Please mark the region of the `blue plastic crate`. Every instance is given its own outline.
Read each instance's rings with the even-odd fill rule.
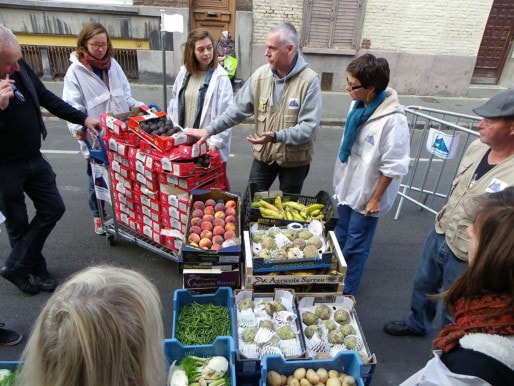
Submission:
[[[296,369],[302,367],[306,369],[312,369],[316,371],[319,367],[328,370],[336,370],[339,372],[343,372],[354,377],[358,386],[365,386],[361,377],[361,369],[362,361],[356,352],[352,351],[340,352],[336,357],[330,359],[316,360],[299,360],[285,361],[282,356],[276,355],[265,355],[262,360],[260,386],[266,386],[266,376],[268,371],[274,370],[281,374],[288,376],[293,374]]]
[[[21,361],[0,361],[0,369],[7,369],[11,371],[15,371],[22,363]]]
[[[177,324],[179,313],[182,307],[195,302],[199,304],[213,304],[219,306],[226,306],[228,309],[230,320],[230,336],[233,337],[237,333],[234,311],[234,302],[233,289],[230,287],[219,287],[215,293],[211,294],[194,294],[186,289],[178,289],[174,291],[173,306],[173,319],[171,336],[173,339],[177,339]]]
[[[192,355],[205,358],[215,356],[223,356],[229,361],[230,382],[231,386],[236,386],[237,382],[235,368],[235,353],[236,351],[233,337],[218,337],[212,345],[183,346],[177,339],[165,339],[164,344],[164,352],[169,365],[174,361],[180,362],[186,356]]]

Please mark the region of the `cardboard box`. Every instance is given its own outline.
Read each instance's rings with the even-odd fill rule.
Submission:
[[[314,287],[330,287],[332,292],[337,292],[342,293],[347,266],[333,230],[328,232],[328,240],[335,257],[334,266],[321,272],[303,274],[301,270],[288,275],[286,274],[256,274],[253,269],[253,262],[250,244],[250,237],[248,231],[244,231],[243,236],[244,246],[245,274],[242,287],[250,289],[281,287],[295,288],[296,292],[302,292],[302,289],[296,289],[296,287],[308,288],[309,292]]]
[[[184,268],[182,273],[183,279],[183,288],[200,291],[210,291],[214,288],[217,288],[221,286],[226,286],[235,289],[240,288],[241,284],[241,274],[239,269],[232,270],[228,271],[217,268],[210,268],[196,269]]]
[[[198,175],[194,175],[186,177],[179,177],[165,173],[159,173],[159,182],[174,185],[182,189],[187,190],[191,190],[196,189],[201,186],[205,184],[219,176],[224,172],[220,165],[219,167],[212,169],[208,170],[207,174]]]
[[[220,155],[216,152],[208,152],[201,157],[205,157],[208,161],[208,166],[199,166],[200,162],[198,158],[185,161],[174,161],[166,156],[162,156],[161,162],[163,170],[168,172],[172,176],[184,177],[196,175],[204,175],[208,173],[212,170],[220,167],[221,163]]]

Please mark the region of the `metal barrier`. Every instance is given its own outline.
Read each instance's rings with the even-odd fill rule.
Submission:
[[[451,191],[452,182],[456,176],[460,162],[469,144],[479,136],[477,125],[481,118],[473,116],[417,106],[409,106],[405,109],[409,124],[411,139],[411,165],[398,194],[400,198],[394,219],[398,220],[405,200],[413,203],[422,209],[435,214],[445,205]]]

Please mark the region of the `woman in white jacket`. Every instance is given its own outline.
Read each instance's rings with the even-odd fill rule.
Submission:
[[[351,62],[347,67],[347,89],[353,102],[347,118],[339,152],[334,168],[333,185],[338,204],[338,222],[334,230],[347,263],[344,294],[355,295],[357,291],[367,262],[379,217],[385,214],[391,207],[399,188],[402,177],[407,173],[409,165],[410,139],[408,123],[395,91],[387,87],[389,80],[389,66],[386,60],[369,54],[364,54]]]
[[[173,123],[185,128],[195,128],[206,127],[209,123],[226,110],[233,100],[233,92],[229,77],[224,69],[218,62],[214,50],[212,33],[207,29],[200,28],[194,30],[189,33],[184,49],[183,60],[184,66],[182,66],[175,80],[172,90],[172,96],[169,103],[167,112]],[[221,133],[210,137],[207,142],[210,151],[214,151],[220,154],[225,177],[224,190],[230,190],[230,186],[226,171],[226,166],[230,152],[231,140],[231,128]]]
[[[514,239],[511,232],[514,227],[514,186],[486,196],[476,215],[474,223],[466,229],[471,242],[468,252],[469,265],[465,272],[444,293],[429,296],[433,300],[443,298],[455,322],[444,327],[432,344],[436,349],[434,358],[429,361],[424,368],[402,383],[401,386],[431,386],[448,385],[457,386],[514,385]]]
[[[118,62],[113,57],[113,47],[108,34],[104,26],[98,23],[92,22],[84,26],[77,38],[77,49],[69,55],[71,63],[64,78],[63,99],[77,109],[98,119],[100,114],[106,112],[116,114],[129,112],[133,108],[143,104],[132,97],[129,82]],[[83,141],[79,141],[81,152],[87,160],[87,172],[89,180],[89,205],[94,217],[95,231],[98,235],[105,234],[100,219],[100,211],[94,189],[94,183],[92,175],[88,149]],[[75,124],[68,123],[68,127],[73,136],[77,129]]]

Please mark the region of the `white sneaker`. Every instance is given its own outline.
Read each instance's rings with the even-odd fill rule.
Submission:
[[[105,235],[106,233],[104,229],[103,230],[102,222],[100,217],[95,217],[94,220],[95,233],[99,235]]]

